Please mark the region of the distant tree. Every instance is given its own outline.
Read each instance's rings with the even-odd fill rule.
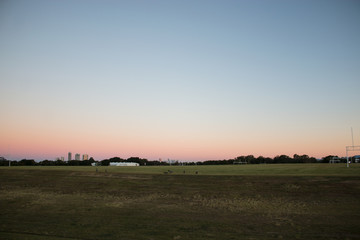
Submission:
[[[90,160],[82,160],[84,161],[80,161],[80,165],[83,166],[91,166],[91,164]]]
[[[305,155],[302,155],[294,154],[293,158],[293,162],[296,163],[315,163],[317,162],[316,158],[312,157],[308,157],[310,156],[303,154]]]
[[[11,166],[20,166],[20,162],[14,160],[10,160]],[[9,165],[9,162],[8,163]]]
[[[109,161],[112,162],[124,162],[125,160],[119,157],[112,157],[114,158],[110,158]]]
[[[338,156],[330,155],[327,156],[322,158],[321,162],[324,163],[329,163],[331,159],[332,160],[334,157],[338,158]]]
[[[293,162],[296,163],[302,163],[306,162],[309,158],[309,156],[307,155],[301,155],[301,156],[297,154],[294,154],[293,157]]]
[[[203,162],[203,165],[218,165],[221,163],[219,161],[215,160],[207,160]]]
[[[34,166],[36,164],[35,160],[31,159],[22,159],[19,163],[19,165],[24,166]]]
[[[249,155],[245,157],[245,161],[249,164],[253,164],[256,163],[256,160],[254,156],[253,155]]]
[[[6,159],[7,158],[1,157],[0,158],[0,166],[8,166],[9,165],[9,161],[11,161]]]
[[[101,166],[109,166],[110,162],[110,160],[109,159],[105,159],[101,161]]]
[[[244,163],[246,161],[245,156],[239,156],[237,157],[236,157],[234,162],[240,163],[238,162]]]
[[[235,160],[236,159],[229,159],[225,162],[228,162],[225,164],[233,164]]]
[[[148,161],[147,165],[150,166],[156,166],[160,165],[160,161],[156,160],[154,161]]]
[[[44,166],[54,166],[55,164],[55,162],[54,161],[44,160],[42,161],[41,162],[40,160],[39,165]]]
[[[145,164],[148,166],[158,166],[162,165],[163,166],[167,165],[167,163],[163,161],[153,160],[155,161],[149,161]]]
[[[82,161],[76,160],[70,160],[69,162],[68,160],[68,165],[71,166],[79,166],[82,164],[80,162]]]
[[[55,165],[58,166],[64,166],[68,164],[64,161],[58,159],[58,160],[55,161]]]
[[[293,157],[294,162],[300,162],[301,160],[301,156],[297,154],[294,154]]]
[[[291,158],[289,156],[285,155],[279,155],[281,156],[276,156],[274,159],[274,163],[291,163],[293,162]]]
[[[148,161],[147,159],[143,159],[138,157],[131,157],[127,159],[126,162],[134,162],[140,164],[138,165],[143,165],[141,166],[147,165]]]
[[[318,161],[315,157],[311,157],[308,159],[308,163],[317,163]]]
[[[272,158],[268,157],[267,156],[264,160],[264,163],[270,164],[275,162],[274,161]]]
[[[203,162],[202,165],[225,165],[232,164],[234,163],[234,159],[227,159],[229,160],[223,159],[225,160],[208,160]],[[187,165],[190,165],[188,162]],[[197,163],[200,164],[202,163]]]
[[[267,162],[266,161],[265,157],[261,156],[259,156],[256,160],[257,163],[260,164]]]

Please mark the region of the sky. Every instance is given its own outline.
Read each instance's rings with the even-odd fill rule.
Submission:
[[[360,2],[349,0],[326,1],[260,0],[249,1],[211,0],[174,0],[158,1],[132,0],[126,1],[56,0],[0,0],[0,156],[16,160],[25,158],[39,160],[67,157],[67,152],[86,154],[100,160],[116,156],[124,158],[135,156],[151,160],[170,159],[185,161],[198,161],[214,159],[228,159],[243,155],[271,157],[282,155],[305,154],[319,158],[329,155],[346,156],[345,147],[352,144],[351,127],[355,144],[360,146]]]

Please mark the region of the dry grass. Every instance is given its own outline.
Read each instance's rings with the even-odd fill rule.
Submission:
[[[8,171],[0,170],[0,205],[4,206],[0,215],[0,239],[87,239],[91,240],[102,239],[106,240],[119,239],[292,239],[360,239],[360,233],[358,220],[360,215],[359,193],[360,177],[345,177],[241,176],[162,175],[55,171],[13,169]]]
[[[218,209],[224,211],[229,211],[234,213],[249,212],[259,213],[271,215],[281,215],[290,212],[294,214],[310,214],[309,209],[313,209],[316,204],[308,202],[290,201],[285,198],[276,197],[268,199],[254,198],[245,197],[225,198],[211,198],[203,197],[199,195],[195,195],[193,198],[188,200],[192,206],[199,206],[202,208],[207,208]]]

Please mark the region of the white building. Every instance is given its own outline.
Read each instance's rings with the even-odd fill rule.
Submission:
[[[175,160],[172,160],[168,159],[168,163],[169,165],[173,165],[177,163],[179,161]]]
[[[109,166],[139,166],[139,164],[134,162],[110,162]]]
[[[81,154],[77,153],[75,155],[75,160],[80,160],[80,155]]]

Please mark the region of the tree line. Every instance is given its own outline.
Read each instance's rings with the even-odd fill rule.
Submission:
[[[32,159],[23,159],[19,161],[15,161],[11,160],[10,163],[11,166],[90,166],[94,164],[98,166],[109,166],[110,162],[133,162],[137,163],[141,166],[150,166],[173,165],[215,165],[238,164],[268,164],[291,163],[329,163],[332,159],[336,158],[342,163],[346,163],[346,158],[339,158],[336,156],[330,155],[323,158],[319,160],[313,157],[309,157],[308,155],[301,155],[295,154],[291,157],[286,155],[278,155],[273,158],[260,156],[255,158],[253,155],[241,156],[232,159],[216,160],[210,160],[195,162],[165,161],[153,160],[149,160],[137,157],[131,157],[127,159],[123,159],[119,157],[115,157],[98,161],[91,157],[89,160],[74,160],[66,161],[58,160],[54,161],[50,160],[45,160],[38,162]],[[0,166],[8,166],[10,161],[0,156]]]

